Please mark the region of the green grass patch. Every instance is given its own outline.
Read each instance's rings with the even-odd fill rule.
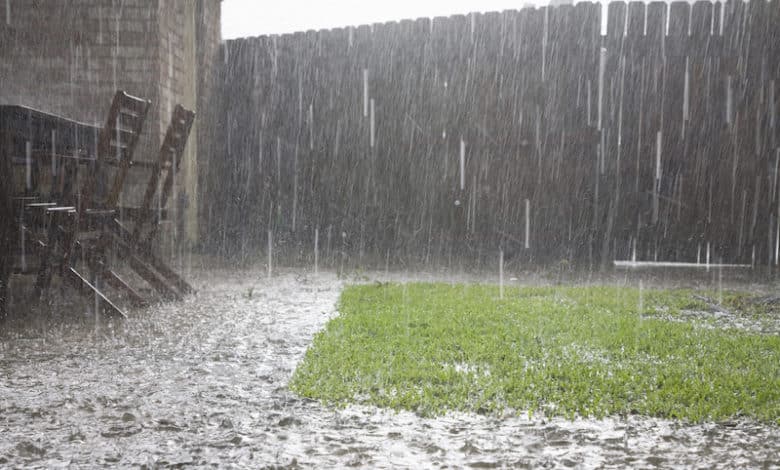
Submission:
[[[355,285],[344,290],[339,303],[339,314],[317,335],[291,380],[292,391],[331,404],[363,403],[433,415],[452,410],[480,412],[539,412],[570,417],[639,414],[696,421],[729,419],[742,416],[780,425],[780,336],[756,334],[734,329],[702,328],[695,324],[652,317],[660,310],[671,316],[682,310],[706,308],[689,290],[645,290],[611,287],[543,287],[506,289],[501,301],[497,286],[429,284]]]

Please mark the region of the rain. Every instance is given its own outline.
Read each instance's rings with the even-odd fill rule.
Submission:
[[[762,347],[780,338],[780,185],[780,4],[779,0],[520,4],[503,11],[469,9],[354,24],[346,17],[331,26],[224,38],[232,0],[177,2],[102,0],[92,4],[5,0],[0,40],[0,468],[177,466],[259,468],[335,467],[398,468],[412,467],[771,467],[780,465],[780,418],[771,376],[744,402],[745,409],[724,419],[642,411],[640,406],[615,413],[563,412],[565,403],[544,403],[538,408],[475,406],[474,399],[436,411],[374,401],[376,389],[401,404],[405,396],[385,383],[397,370],[354,370],[370,391],[335,401],[299,385],[334,334],[356,345],[359,334],[338,329],[350,318],[350,299],[381,316],[386,312],[368,301],[389,301],[401,332],[394,349],[435,322],[416,310],[417,289],[440,289],[466,301],[484,286],[497,315],[511,315],[526,302],[571,308],[581,291],[617,293],[605,305],[630,297],[629,318],[637,323],[625,348],[639,349],[643,328],[676,325],[706,336],[715,331],[756,339],[754,363],[778,351]],[[464,360],[439,363],[444,373],[421,375],[418,389],[456,375],[480,384],[503,372]],[[622,359],[568,343],[564,354],[580,354],[586,365]],[[683,306],[657,306],[660,296],[688,295]],[[748,411],[755,398],[769,400],[770,416]],[[392,334],[376,325],[366,328],[379,345]],[[332,384],[338,378],[335,363],[317,383]],[[533,338],[553,357],[541,326]],[[507,341],[506,356],[522,341],[491,332]],[[432,350],[443,337],[420,336]],[[579,333],[596,336],[596,322]],[[536,366],[529,354],[524,374]]]

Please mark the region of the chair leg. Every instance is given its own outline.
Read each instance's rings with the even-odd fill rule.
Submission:
[[[175,290],[169,286],[161,279],[157,275],[147,264],[132,253],[127,257],[130,267],[141,277],[146,281],[166,299],[179,301],[182,300],[182,296]]]
[[[10,260],[5,251],[5,247],[0,247],[0,321],[4,320],[8,315],[8,308],[10,289],[9,290],[10,274]]]
[[[180,291],[185,294],[191,294],[195,292],[194,288],[172,269],[158,258],[150,253],[144,253],[143,259],[148,262],[169,282],[175,286]]]
[[[110,316],[125,318],[127,317],[122,310],[114,304],[101,292],[81,274],[70,266],[65,273],[65,279],[73,285],[76,290],[83,296],[97,299],[99,308]]]
[[[136,307],[145,307],[150,304],[135,290],[115,272],[111,270],[104,270],[101,274],[101,278],[114,288],[122,291],[127,295],[131,302]]]
[[[180,293],[167,284],[166,279],[176,284],[175,280],[170,278],[168,274],[171,270],[160,261],[148,253],[144,246],[140,246],[134,243],[131,233],[118,221],[114,221],[112,228],[117,237],[120,248],[119,253],[121,258],[124,259],[135,272],[146,281],[157,291],[168,299],[177,300],[181,300],[182,296]],[[186,294],[194,290],[182,280],[189,289],[189,291],[181,290]]]
[[[43,244],[43,249],[40,256],[40,265],[33,291],[33,301],[39,301],[44,291],[48,289],[52,276],[52,269],[51,265],[52,259],[55,255],[54,248],[57,241],[57,227],[59,223],[59,218],[56,212],[49,215],[49,223],[47,240]]]

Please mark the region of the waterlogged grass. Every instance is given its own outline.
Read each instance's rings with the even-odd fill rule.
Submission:
[[[780,336],[760,335],[734,329],[698,328],[695,324],[652,317],[660,310],[673,317],[677,312],[708,307],[690,291],[672,290],[659,291],[609,287],[533,288],[507,289],[501,301],[496,286],[427,284],[349,286],[343,293],[339,305],[340,314],[317,335],[290,383],[296,393],[332,404],[362,403],[435,415],[452,409],[485,413],[525,412],[572,417],[635,413],[694,421],[731,419],[742,416],[780,425]]]

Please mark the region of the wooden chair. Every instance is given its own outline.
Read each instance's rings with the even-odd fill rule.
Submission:
[[[115,208],[129,169],[133,162],[133,157],[150,105],[150,101],[129,95],[123,91],[117,91],[112,102],[105,125],[99,133],[94,160],[90,165],[75,205],[43,206],[36,209],[45,211],[43,227],[49,227],[45,236],[38,239],[42,249],[40,266],[35,285],[34,295],[38,298],[51,282],[53,265],[58,265],[60,275],[84,295],[94,295],[105,312],[118,316],[125,316],[123,312],[100,291],[97,283],[104,281],[116,288],[125,292],[135,305],[144,305],[145,301],[108,264],[107,250],[111,240],[110,225],[115,215]],[[84,275],[78,265],[78,258],[83,258],[91,275]],[[113,178],[107,186],[100,185],[105,179],[100,177],[112,174]],[[76,251],[82,256],[73,256]],[[28,206],[34,210],[36,206]]]
[[[22,237],[26,237],[40,260],[38,267],[27,274],[35,274],[34,298],[38,299],[50,286],[53,275],[57,274],[80,294],[91,299],[108,315],[124,317],[124,312],[104,294],[103,286],[108,286],[123,293],[135,307],[148,305],[148,301],[119,275],[112,263],[116,259],[123,261],[164,298],[177,300],[194,291],[191,286],[155,254],[152,247],[170,195],[194,119],[194,113],[180,106],[175,108],[157,158],[150,161],[134,161],[134,154],[150,105],[147,101],[118,90],[112,102],[105,125],[97,134],[93,159],[80,158],[77,163],[88,163],[83,186],[68,192],[60,180],[59,189],[50,191],[58,200],[50,201],[34,196],[15,198],[20,206],[18,226]],[[141,206],[137,208],[119,207],[120,196],[129,172],[133,168],[151,171]],[[151,207],[160,185],[159,210]],[[122,214],[130,214],[131,222],[120,220]],[[0,286],[0,295],[4,295],[5,283]],[[70,173],[61,178],[74,177]]]
[[[153,254],[152,245],[158,233],[161,219],[166,211],[166,207],[174,182],[174,176],[179,169],[186,144],[195,116],[193,112],[177,104],[174,110],[156,161],[151,166],[151,172],[140,208],[136,211],[132,231],[128,230],[120,221],[115,224],[115,231],[137,262],[142,260],[153,266],[155,270],[161,274],[164,279],[183,294],[193,293],[194,289],[174,271]],[[161,177],[163,180],[159,202],[159,211],[153,210],[152,205]]]
[[[124,177],[130,166],[151,171],[141,206],[137,208],[117,207],[120,185],[114,185],[100,210],[86,210],[86,215],[99,225],[100,238],[91,251],[91,257],[97,273],[108,283],[126,293],[135,304],[143,304],[143,299],[113,271],[105,268],[105,254],[112,241],[116,243],[117,253],[122,260],[164,298],[178,301],[185,295],[196,292],[189,284],[154,253],[152,246],[162,219],[167,212],[165,208],[174,182],[174,175],[178,171],[195,115],[178,104],[174,110],[156,160],[135,162],[122,168],[122,172],[117,174],[115,179]],[[159,202],[159,211],[151,207],[161,178],[163,182]],[[119,216],[120,212],[129,214],[132,221],[132,231]]]

